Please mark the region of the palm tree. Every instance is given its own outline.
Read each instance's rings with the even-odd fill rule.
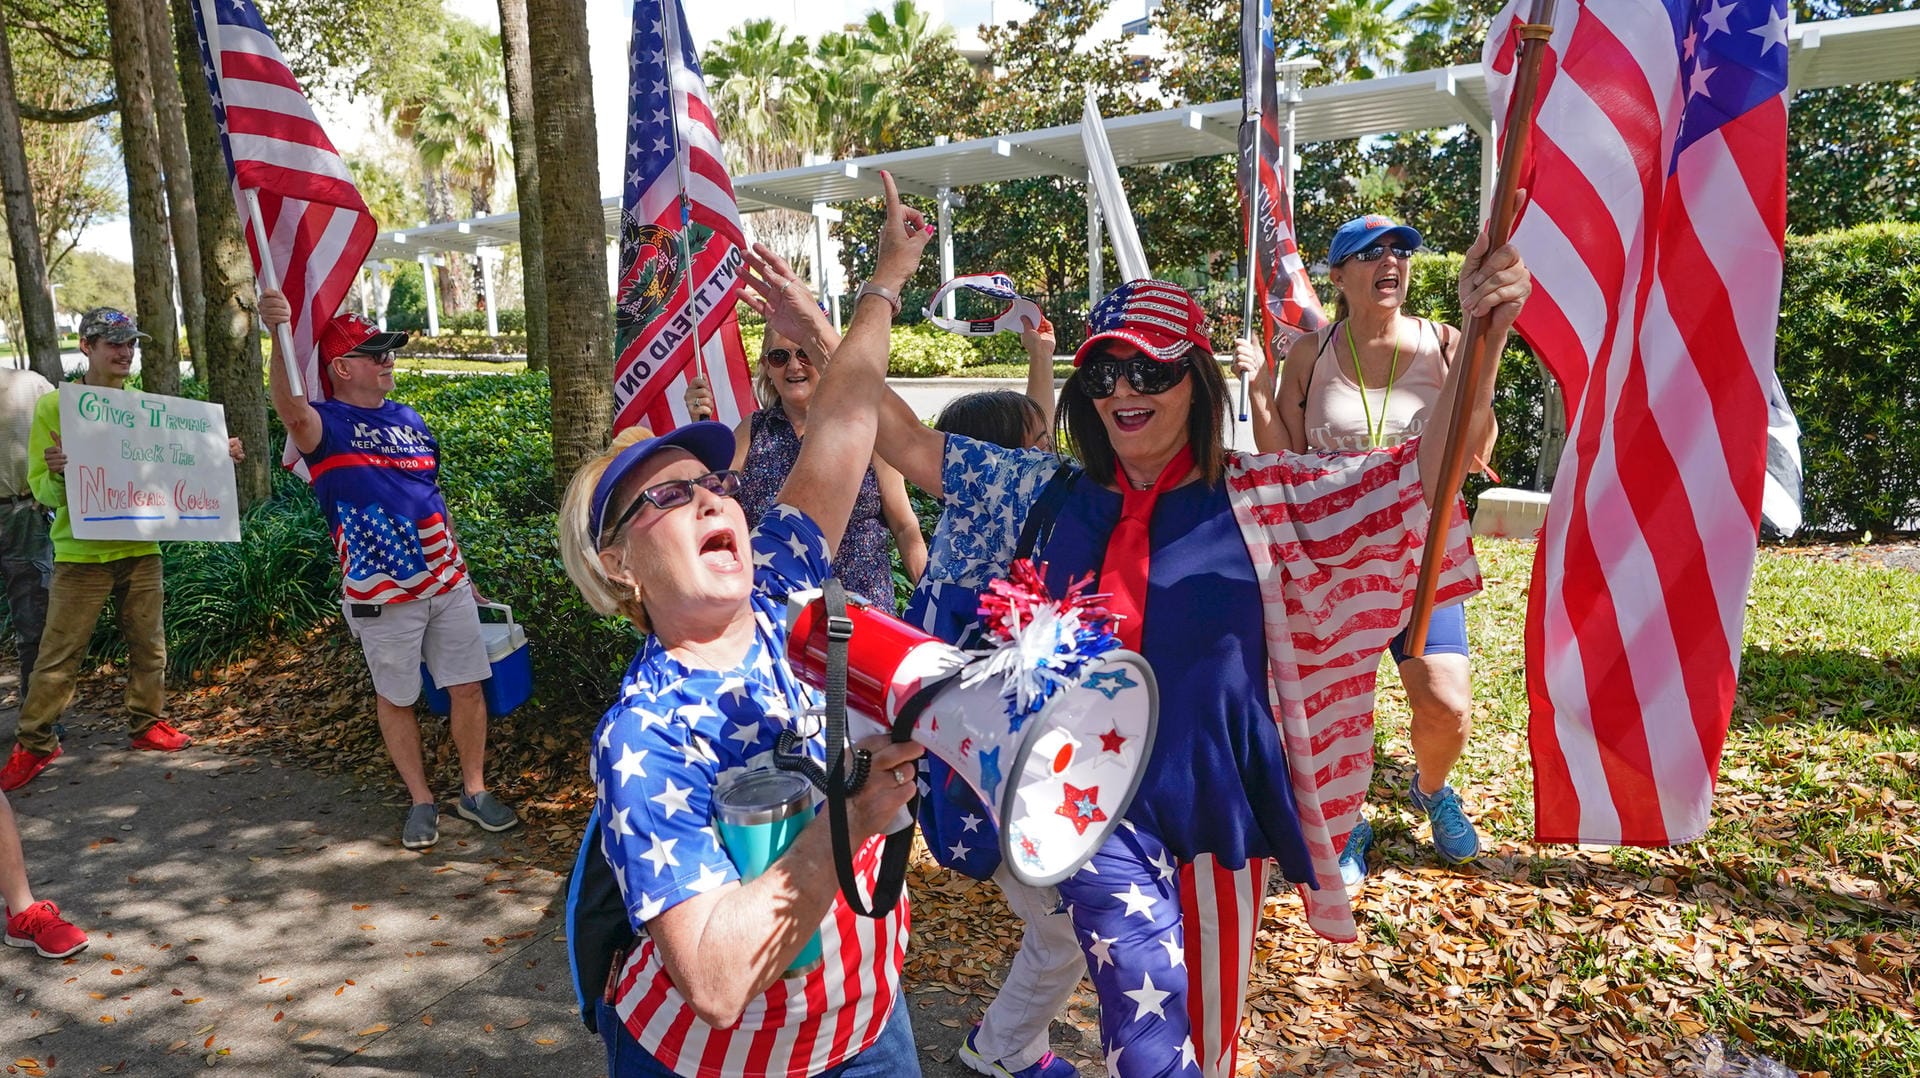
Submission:
[[[1407,31],[1393,11],[1395,0],[1336,0],[1326,12],[1326,38],[1317,50],[1330,71],[1349,78],[1367,78],[1394,73],[1400,68]]]
[[[387,73],[383,104],[397,135],[411,143],[423,172],[429,220],[451,221],[457,213],[485,214],[491,212],[492,195],[499,176],[507,166],[500,39],[469,20],[449,15],[438,47],[420,51],[421,61],[410,68]],[[439,277],[446,304],[451,311],[471,308],[477,270],[462,274],[443,268]],[[464,195],[465,207],[456,207],[456,195]]]
[[[718,116],[731,167],[737,172],[751,173],[794,166],[814,147],[816,130],[809,94],[813,80],[806,39],[792,37],[770,19],[758,19],[730,28],[725,38],[707,51],[703,66],[709,97]]]
[[[174,303],[174,272],[164,184],[165,169],[161,153],[147,35],[147,19],[138,0],[108,0],[107,8],[121,123],[121,141],[126,172],[138,319],[152,337],[142,348],[142,382],[146,390],[167,395],[179,392],[178,324]]]
[[[46,265],[38,234],[37,216],[28,170],[5,10],[0,8],[0,189],[4,189],[4,206],[12,260],[18,276],[18,288],[24,337],[33,369],[53,383],[62,378],[59,341]]]
[[[533,89],[529,62],[526,0],[497,0],[501,26],[500,42],[508,97],[509,128],[513,149],[516,199],[520,215],[519,244],[526,321],[528,369],[545,370],[547,337],[545,285],[541,270],[543,246],[542,218],[540,214],[538,161],[533,124]]]
[[[867,141],[872,126],[871,117],[875,101],[881,94],[881,83],[874,72],[870,53],[854,35],[841,32],[830,32],[821,36],[814,49],[809,91],[814,126],[822,138],[821,151],[834,157],[847,157],[873,148]]]
[[[865,34],[857,38],[857,45],[868,58],[868,69],[877,81],[896,84],[925,60],[934,45],[952,40],[954,30],[943,23],[934,23],[910,0],[895,0],[889,11],[870,11],[865,22]],[[872,98],[868,108],[867,133],[870,147],[891,147],[891,142],[902,117],[902,97],[893,93],[881,93]]]
[[[539,92],[534,96],[536,143],[541,169],[540,191],[549,333],[548,349],[552,404],[551,431],[556,491],[563,491],[575,469],[607,446],[612,420],[612,321],[609,305],[606,242],[598,184],[598,164],[591,149],[597,145],[584,0],[527,0],[530,70]]]
[[[1477,60],[1495,6],[1484,2],[1476,4],[1471,0],[1422,0],[1403,13],[1403,19],[1411,30],[1404,52],[1403,63],[1411,71]]]

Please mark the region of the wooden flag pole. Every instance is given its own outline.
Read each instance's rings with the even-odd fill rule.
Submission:
[[[1468,313],[1463,316],[1459,379],[1443,453],[1409,626],[1406,655],[1423,656],[1441,567],[1444,561],[1454,507],[1465,478],[1472,387],[1480,383],[1496,357],[1487,346],[1485,321]],[[1516,29],[1522,43],[1508,125],[1502,140],[1500,167],[1488,221],[1489,252],[1509,242],[1517,213],[1518,182],[1526,144],[1531,132],[1540,70],[1551,33],[1555,0],[1533,0],[1528,22]]]
[[[248,187],[243,192],[252,226],[258,258],[258,276],[263,290],[279,290],[280,284],[256,190]],[[299,367],[299,359],[294,355],[288,326],[283,324],[276,327],[273,336],[275,351],[283,362],[292,392],[296,396],[305,397],[304,383]]]

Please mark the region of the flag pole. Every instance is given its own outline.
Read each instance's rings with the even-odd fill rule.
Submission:
[[[681,223],[677,247],[684,290],[683,315],[689,322],[693,348],[693,363],[698,377],[707,380],[699,317],[693,308],[694,271],[690,237],[691,224],[690,173],[683,125],[688,118],[685,93],[675,78],[675,62],[681,58],[680,23],[681,12],[677,0],[662,0],[662,24],[666,54],[666,70],[673,113],[673,132],[676,174]],[[667,10],[669,2],[674,6],[671,12]]]
[[[1243,331],[1247,340],[1259,342],[1262,355],[1266,350],[1265,333],[1256,334],[1253,320],[1256,314],[1257,270],[1259,224],[1258,201],[1261,189],[1261,166],[1260,143],[1264,118],[1262,63],[1266,58],[1262,54],[1254,66],[1243,63],[1243,123],[1251,128],[1249,180],[1244,213],[1247,231],[1247,246],[1245,292],[1243,304]],[[1262,27],[1249,17],[1261,0],[1243,0],[1242,35],[1242,56],[1247,58],[1253,48],[1264,54],[1266,46],[1261,37]],[[1243,372],[1239,377],[1240,402],[1238,418],[1243,423],[1249,421],[1249,375]],[[1252,35],[1253,41],[1246,40],[1247,35]]]
[[[280,290],[279,279],[255,188],[245,188],[243,194],[247,205],[255,241],[255,249],[258,255],[258,275],[262,290]],[[281,324],[273,328],[274,349],[283,362],[292,392],[296,396],[305,397],[303,381],[299,368],[299,359],[294,355],[288,325]]]
[[[1467,451],[1466,435],[1471,404],[1469,389],[1479,383],[1497,357],[1487,354],[1485,321],[1466,313],[1462,321],[1459,379],[1441,462],[1409,626],[1406,652],[1410,657],[1423,655],[1441,567],[1444,561],[1454,506],[1465,478]],[[1555,0],[1533,0],[1528,22],[1516,28],[1522,44],[1507,128],[1502,138],[1500,168],[1488,220],[1489,253],[1510,241],[1517,210],[1517,191],[1526,142],[1531,133],[1540,70],[1551,33]]]

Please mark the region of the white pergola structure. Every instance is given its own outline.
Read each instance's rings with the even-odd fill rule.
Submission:
[[[838,216],[833,203],[875,198],[881,193],[880,170],[890,171],[902,192],[936,201],[943,273],[952,275],[950,210],[958,190],[974,185],[1052,175],[1085,182],[1088,170],[1078,123],[1049,128],[817,164],[735,178],[734,188],[742,213],[782,209],[814,215],[822,251],[826,224]],[[1292,109],[1293,137],[1302,143],[1355,139],[1465,124],[1489,146],[1497,135],[1481,64],[1465,65],[1306,89]],[[1789,83],[1792,91],[1920,77],[1920,10],[1793,25],[1789,30]],[[1103,126],[1120,167],[1179,162],[1237,152],[1242,102],[1229,100],[1106,119]],[[430,329],[438,331],[431,270],[433,251],[480,252],[519,240],[517,212],[381,233],[368,261],[419,260],[426,269]],[[1089,185],[1088,234],[1094,293],[1100,292],[1098,210]],[[602,201],[608,240],[619,236],[621,211],[618,196]],[[1482,154],[1482,207],[1493,188],[1494,153]],[[489,330],[495,329],[491,294],[487,298]],[[491,272],[482,279],[491,293]]]

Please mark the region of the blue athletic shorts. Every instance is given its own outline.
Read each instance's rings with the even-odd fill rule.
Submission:
[[[1466,621],[1463,602],[1433,609],[1429,619],[1425,653],[1429,655],[1440,654],[1469,655]],[[1410,632],[1410,626],[1390,642],[1390,652],[1397,665],[1408,658],[1404,649]]]

